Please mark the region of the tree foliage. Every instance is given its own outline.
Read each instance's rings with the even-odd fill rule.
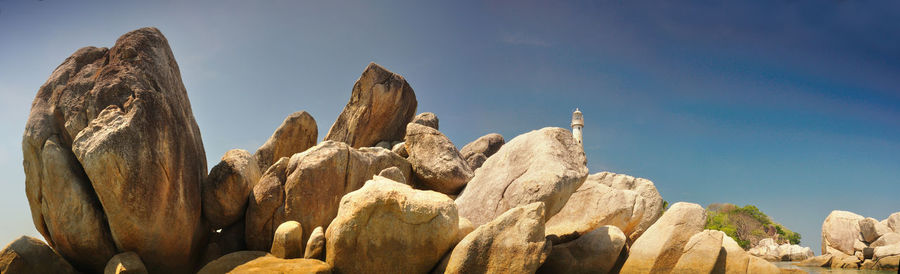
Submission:
[[[771,225],[775,227],[776,232],[781,238],[786,239],[792,244],[799,244],[801,239],[801,235],[786,228],[780,224],[772,222],[770,218],[756,207],[752,205],[747,205],[743,207],[728,208],[723,210],[708,212],[707,219],[706,229],[719,230],[735,240],[742,248],[747,249],[751,246],[750,238],[757,238],[765,235],[765,233],[760,227],[770,226]]]

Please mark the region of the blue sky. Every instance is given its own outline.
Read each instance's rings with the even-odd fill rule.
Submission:
[[[416,92],[420,111],[436,112],[443,132],[459,147],[482,135],[496,131],[508,138],[546,126],[568,127],[571,111],[578,106],[585,114],[585,147],[591,172],[610,171],[651,179],[668,202],[753,204],[787,227],[803,234],[803,243],[819,253],[822,221],[832,209],[843,209],[879,219],[899,210],[900,156],[900,1],[697,1],[689,3],[613,1],[537,2],[527,1],[379,2],[225,1],[93,2],[0,0],[0,175],[0,242],[5,243],[22,234],[35,235],[24,191],[21,139],[31,100],[53,69],[78,48],[89,45],[111,47],[118,35],[143,26],[156,26],[169,38],[203,136],[210,168],[229,148],[256,150],[289,113],[305,109],[316,118],[321,139],[348,100],[353,83],[372,60],[406,77]]]

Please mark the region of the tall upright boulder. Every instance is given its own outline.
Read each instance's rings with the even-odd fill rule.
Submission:
[[[373,146],[382,141],[398,141],[403,139],[407,124],[411,122],[415,114],[417,103],[414,91],[402,76],[392,72],[375,63],[370,63],[354,85],[352,91],[350,100],[323,140],[332,140],[346,143],[355,148]]]
[[[249,193],[261,177],[261,172],[255,157],[245,150],[239,149],[234,149],[228,151],[212,169],[206,179],[201,186],[201,196],[203,215],[213,229],[224,228],[242,219],[246,210]]]
[[[448,196],[432,191],[413,190],[410,186],[376,175],[360,189],[344,196],[341,200],[338,215],[326,230],[326,262],[334,267],[335,271],[341,273],[425,273],[432,269],[458,240],[459,220],[455,204]]]
[[[341,197],[362,187],[365,182],[384,169],[391,167],[398,167],[406,178],[410,178],[411,166],[405,159],[386,149],[371,147],[356,149],[342,142],[326,141],[301,153],[295,154],[289,158],[283,157],[265,172],[254,188],[250,196],[246,214],[246,239],[249,250],[267,251],[271,248],[272,236],[279,224],[292,220],[299,222],[302,226],[303,236],[302,242],[304,246],[315,227],[321,226],[326,229],[337,215]]]
[[[706,223],[706,210],[698,204],[679,202],[671,206],[656,223],[651,226],[644,234],[633,243],[628,257],[620,273],[668,273],[672,271],[683,253],[683,249],[692,236],[702,231]]]
[[[463,147],[460,151],[461,156],[466,160],[472,170],[476,170],[482,166],[486,159],[496,153],[505,143],[505,141],[502,135],[496,133],[492,133],[481,137]]]
[[[484,224],[512,208],[536,202],[544,202],[546,211],[544,217],[548,219],[561,210],[571,196],[582,184],[587,176],[586,158],[581,145],[575,142],[570,131],[560,128],[543,128],[518,136],[502,147],[478,169],[463,191],[456,199],[460,215],[467,218],[476,226]]]
[[[407,127],[405,141],[408,153],[408,160],[411,164],[416,184],[425,189],[433,190],[450,195],[456,195],[466,184],[472,178],[473,174],[467,163],[463,160],[455,146],[448,138],[436,129],[416,123],[409,123]]]
[[[863,247],[867,246],[862,242],[862,237],[859,223],[864,217],[854,213],[846,211],[835,210],[828,215],[822,225],[822,254],[840,252],[847,255],[853,255],[856,250],[861,250],[860,246]]]
[[[24,164],[26,176],[26,191],[36,227],[49,242],[82,269],[96,271],[101,269],[116,250],[134,251],[144,260],[150,271],[191,271],[206,231],[201,225],[200,185],[206,176],[206,159],[202,141],[178,67],[167,40],[156,28],[143,28],[122,35],[111,49],[89,47],[80,49],[56,69],[35,97],[23,139]],[[53,179],[46,175],[62,169],[69,169],[66,187],[53,187]],[[60,149],[55,152],[44,152],[54,136]],[[54,153],[48,158],[68,159],[63,161],[45,159],[46,153]],[[62,215],[71,216],[67,219],[56,217]],[[96,232],[82,234],[90,229]],[[79,237],[86,240],[71,241]]]
[[[673,270],[674,273],[725,273],[726,259],[727,254],[723,246],[723,238],[729,237],[722,232],[715,230],[706,230],[692,236],[684,247],[683,252]]]
[[[299,111],[289,115],[262,146],[258,148],[254,155],[261,171],[264,172],[279,159],[283,157],[289,157],[294,154],[304,151],[311,147],[316,145],[318,136],[318,128],[315,120],[310,114],[305,111]]]

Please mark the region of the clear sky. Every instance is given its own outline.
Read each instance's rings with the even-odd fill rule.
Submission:
[[[142,26],[156,26],[166,35],[176,56],[203,138],[210,168],[230,148],[257,149],[289,113],[304,109],[316,117],[321,140],[348,100],[353,83],[372,60],[406,77],[418,96],[419,110],[437,113],[441,130],[459,147],[487,133],[496,132],[510,139],[519,134],[547,126],[569,127],[571,112],[578,106],[585,114],[585,146],[590,172],[611,171],[651,179],[669,202],[754,204],[779,222],[803,235],[802,243],[820,253],[821,223],[831,210],[841,209],[880,219],[900,210],[900,31],[900,1],[698,1],[690,4],[667,1],[546,1],[461,1],[357,2],[335,1],[153,1],[0,1],[0,217],[0,246],[23,234],[38,235],[32,224],[24,191],[21,138],[33,96],[55,67],[78,48],[88,45],[110,47],[119,35]]]

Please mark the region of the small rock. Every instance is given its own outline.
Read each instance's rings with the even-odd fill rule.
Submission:
[[[896,244],[900,243],[900,233],[892,232],[891,233],[887,233],[883,235],[877,240],[871,244],[870,243],[870,247],[876,247]]]
[[[279,258],[286,259],[300,258],[304,256],[303,241],[302,243],[303,234],[301,224],[295,221],[287,221],[278,226],[277,230],[275,232],[271,250],[272,255]]]
[[[496,153],[505,143],[503,136],[496,133],[493,133],[480,137],[474,141],[464,146],[460,151],[461,156],[465,159],[473,171],[481,167],[486,159]]]
[[[125,252],[113,256],[104,269],[104,274],[144,274],[148,272],[137,253],[131,252]]]
[[[384,148],[389,150],[393,148],[392,147],[390,144],[392,142],[388,141],[381,141],[376,144],[375,147],[379,147]]]
[[[395,167],[389,167],[379,172],[378,176],[384,177],[400,183],[407,184],[409,184],[405,177],[404,177],[403,173],[399,168]]]
[[[411,123],[414,123],[430,127],[436,130],[439,130],[439,122],[438,117],[433,113],[429,112],[425,112],[419,114],[414,117]]]
[[[881,237],[885,234],[894,232],[889,227],[881,223],[877,220],[873,218],[865,218],[858,222],[860,229],[860,231],[863,237],[863,241],[871,243],[875,241]]]
[[[325,260],[325,241],[326,241],[323,228],[321,226],[317,226],[310,235],[309,239],[307,243],[303,258],[310,259]]]
[[[809,258],[798,263],[797,265],[801,266],[822,267],[829,267],[834,256],[833,254],[826,254],[822,255]]]
[[[889,227],[893,232],[900,233],[900,212],[896,212],[892,214],[889,217],[882,221],[881,222],[885,225]]]
[[[267,256],[272,256],[267,253],[260,251],[237,251],[223,256],[207,264],[197,272],[200,274],[213,274],[230,273],[230,271],[239,266],[255,259]]]
[[[405,158],[409,157],[405,144],[405,142],[400,142],[398,143],[393,145],[392,149],[391,150],[398,155]]]
[[[405,144],[409,155],[408,160],[411,165],[417,184],[426,189],[433,190],[450,195],[457,194],[474,175],[468,165],[461,157],[455,146],[447,137],[435,129],[415,123],[409,123],[406,130]]]

